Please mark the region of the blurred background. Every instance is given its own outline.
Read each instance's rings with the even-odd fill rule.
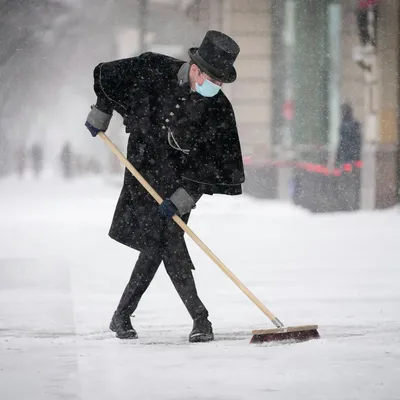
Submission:
[[[398,201],[399,78],[400,8],[398,0],[86,0],[0,0],[0,178],[15,176],[23,180],[54,176],[72,179],[89,174],[121,177],[122,167],[100,140],[92,140],[83,125],[91,105],[95,102],[92,72],[99,62],[134,56],[144,51],[160,52],[187,60],[187,48],[198,45],[208,29],[223,30],[240,44],[241,52],[237,62],[238,80],[232,85],[226,85],[223,90],[233,103],[239,129],[246,171],[245,194],[262,199],[282,199],[315,212],[349,211],[393,207]],[[124,149],[127,139],[121,117],[114,115],[109,133],[118,146]]]

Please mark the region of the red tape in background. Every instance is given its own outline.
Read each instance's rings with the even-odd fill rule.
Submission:
[[[360,169],[363,167],[363,163],[360,159],[351,163],[346,163],[339,167],[335,167],[332,171],[325,165],[314,163],[302,161],[271,160],[268,160],[262,163],[253,163],[252,157],[248,157],[244,157],[243,162],[245,167],[264,168],[272,168],[270,167],[281,168],[285,167],[288,168],[294,168],[325,175],[340,176],[344,173],[351,173],[355,169]]]

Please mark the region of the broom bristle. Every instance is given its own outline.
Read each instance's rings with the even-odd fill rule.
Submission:
[[[265,330],[257,330],[253,331],[253,336],[250,343],[259,343],[268,342],[290,340],[288,341],[302,342],[314,339],[321,338],[317,329],[319,327],[315,326],[307,326],[295,327],[281,328]]]

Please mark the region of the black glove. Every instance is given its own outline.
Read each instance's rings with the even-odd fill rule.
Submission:
[[[160,204],[159,209],[161,214],[168,218],[172,218],[175,215],[179,215],[181,216],[189,212],[196,207],[195,201],[184,188],[178,188],[171,197],[166,199]]]
[[[160,213],[165,217],[172,219],[173,216],[176,215],[177,211],[177,209],[176,207],[169,198],[167,198],[160,204],[159,209]]]
[[[97,108],[95,105],[91,105],[91,110],[88,115],[85,125],[90,132],[93,137],[97,136],[98,132],[105,132],[108,128],[112,115],[106,113]]]

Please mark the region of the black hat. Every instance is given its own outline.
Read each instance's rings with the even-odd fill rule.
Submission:
[[[223,33],[218,31],[210,30],[206,34],[199,48],[190,48],[188,52],[191,59],[199,68],[205,72],[212,78],[225,83],[231,83],[235,81],[237,76],[236,71],[233,65],[240,51],[238,44],[231,38]]]

